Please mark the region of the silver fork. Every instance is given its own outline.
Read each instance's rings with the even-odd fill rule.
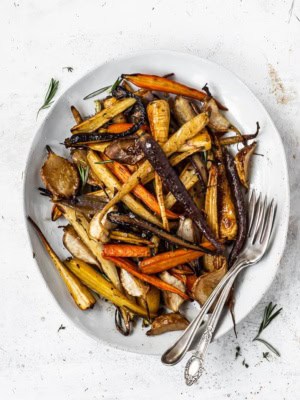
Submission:
[[[199,348],[189,361],[185,373],[187,384],[191,385],[198,380],[203,371],[203,360],[207,347],[211,340],[225,302],[231,287],[239,272],[245,268],[258,262],[263,256],[267,248],[271,234],[275,215],[276,208],[273,200],[267,206],[267,200],[262,201],[261,196],[256,200],[255,192],[252,192],[250,197],[249,212],[249,231],[246,243],[237,261],[217,286],[206,302],[203,306],[198,315],[175,344],[162,355],[162,362],[168,365],[173,365],[179,362],[186,353],[195,337],[204,318],[222,290],[224,289],[224,292],[215,308],[214,312],[210,317],[205,331],[200,341]],[[195,373],[191,373],[192,369],[196,369]]]

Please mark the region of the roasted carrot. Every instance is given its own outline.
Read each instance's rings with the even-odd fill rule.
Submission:
[[[54,204],[52,208],[51,215],[51,220],[54,221],[58,220],[62,215],[62,213],[56,204]]]
[[[179,295],[188,301],[189,297],[187,295],[175,287],[171,285],[166,283],[159,278],[155,276],[150,276],[145,274],[138,271],[136,265],[128,261],[121,258],[115,257],[104,257],[107,259],[111,261],[117,266],[124,269],[140,279],[145,282],[147,282],[156,287],[162,290],[163,290],[175,293]]]
[[[129,245],[123,244],[104,244],[103,247],[103,253],[102,253],[104,257],[150,257],[151,253],[151,251],[149,247],[145,246]]]
[[[143,273],[149,274],[153,274],[161,272],[182,264],[190,262],[199,258],[205,254],[200,251],[192,250],[180,249],[178,250],[162,253],[158,255],[144,260],[139,263],[139,266]],[[201,246],[211,249],[214,247],[209,243],[206,242],[201,244]]]
[[[206,92],[191,88],[185,85],[169,79],[162,77],[154,75],[138,74],[133,74],[129,75],[123,74],[122,77],[123,78],[139,87],[146,89],[164,92],[171,93],[188,97],[196,99],[200,101],[204,101],[210,99]]]
[[[75,120],[76,124],[80,124],[83,120],[80,113],[76,107],[75,106],[71,106],[71,111]]]
[[[133,194],[145,203],[149,208],[157,214],[161,216],[161,211],[158,203],[154,196],[143,186],[139,184],[132,190]],[[107,163],[106,165],[109,170],[123,183],[127,182],[130,177],[131,177],[131,173],[126,166],[125,166],[115,161],[112,163]],[[166,210],[166,214],[168,218],[174,219],[178,219],[180,217],[171,211]],[[103,154],[101,156],[104,161],[109,160],[109,158]]]

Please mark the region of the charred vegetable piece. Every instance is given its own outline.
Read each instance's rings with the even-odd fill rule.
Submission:
[[[151,132],[154,138],[159,144],[161,146],[167,141],[168,137],[170,122],[170,110],[168,102],[165,100],[155,100],[148,104],[147,109]],[[163,188],[163,184],[161,179],[157,173],[155,173],[155,190],[159,206],[163,224],[164,229],[169,230],[169,225],[166,213],[166,207],[164,199]]]
[[[139,245],[146,245],[151,248],[152,246],[153,248],[153,243],[149,240],[147,240],[137,235],[130,233],[115,230],[111,232],[110,239],[116,241]]]
[[[191,161],[193,166],[194,166],[196,173],[203,189],[206,188],[208,179],[208,176],[206,166],[204,162],[199,154],[193,154],[191,157]]]
[[[231,125],[230,123],[224,116],[220,111],[214,99],[211,99],[207,102],[206,102],[203,108],[203,111],[210,111],[210,119],[208,125],[211,128],[215,131],[220,133],[224,133],[228,131]]]
[[[53,152],[49,146],[47,146],[48,155],[46,160],[41,169],[41,178],[47,190],[49,190],[55,198],[70,198],[74,196],[77,192],[79,188],[80,184],[80,180],[78,172],[76,166],[66,159],[57,155]]]
[[[104,108],[107,109],[117,102],[118,100],[114,97],[106,97],[108,98],[104,99],[103,104]],[[123,113],[121,113],[117,115],[112,119],[113,123],[126,123],[126,118]]]
[[[123,74],[122,77],[123,78],[139,87],[151,90],[164,92],[176,94],[192,98],[203,101],[208,99],[207,93],[189,87],[180,83],[173,81],[169,79],[154,75],[136,74],[127,75],[129,74]]]
[[[125,99],[121,99],[117,101],[112,105],[110,107],[103,110],[72,128],[71,131],[74,134],[86,133],[90,133],[94,132],[109,121],[122,112],[136,103],[136,98],[127,98]]]
[[[189,163],[188,163],[183,170],[180,175],[179,178],[182,183],[187,191],[193,187],[198,181],[198,177],[193,166]],[[172,208],[176,202],[176,199],[172,193],[168,193],[165,199],[165,204],[168,209]]]
[[[143,159],[144,155],[140,148],[136,145],[136,139],[124,139],[118,140],[113,142],[106,147],[104,153],[109,159],[117,161],[123,164],[135,165],[135,164]]]
[[[87,246],[83,243],[75,230],[72,225],[68,225],[64,228],[63,243],[65,247],[70,253],[74,257],[79,259],[85,262],[99,267],[99,263]]]
[[[162,281],[162,280],[155,276],[150,276],[146,274],[139,272],[136,266],[132,263],[125,259],[114,257],[107,257],[107,259],[112,261],[114,263],[119,267],[124,269],[131,273],[133,275],[145,282],[146,282],[162,290],[170,291],[171,292],[176,293],[181,296],[185,299],[188,300],[189,298],[186,294],[182,292],[177,288]]]
[[[73,227],[84,244],[88,247],[99,263],[99,265],[103,271],[111,281],[116,288],[120,291],[122,291],[122,288],[116,268],[114,264],[106,259],[102,255],[102,244],[96,241],[89,237],[88,233],[89,227],[89,223],[86,219],[82,214],[76,212],[69,207],[65,205],[59,205],[60,208],[64,215],[64,216]]]
[[[146,317],[148,316],[147,310],[129,299],[117,289],[116,289],[112,283],[108,281],[104,278],[92,267],[82,261],[78,259],[72,259],[66,261],[67,267],[88,287],[92,290],[97,293],[101,296],[110,301],[117,306],[122,307],[126,307],[133,312],[139,315]],[[152,317],[154,316],[152,313]]]
[[[71,111],[75,120],[76,124],[80,124],[83,120],[80,113],[75,106],[71,106]]]
[[[100,211],[95,214],[90,222],[89,229],[89,233],[90,237],[102,243],[105,243],[109,241],[110,233],[110,232],[114,227],[114,226],[107,218],[107,212],[102,218],[101,211]],[[116,207],[114,206],[109,210],[110,212],[115,211],[116,211]]]
[[[103,161],[98,154],[89,149],[87,157],[89,164],[91,168],[94,172],[100,182],[102,181],[108,189],[114,192],[114,190],[121,190],[121,184],[115,176],[111,173],[106,165],[102,163]],[[122,200],[130,210],[141,216],[150,222],[159,226],[161,226],[160,220],[150,212],[130,194],[127,194]],[[99,218],[100,221],[111,208],[113,205],[111,200],[107,205],[111,205],[108,207],[104,207]]]
[[[230,254],[229,261],[229,266],[230,268],[235,261],[244,244],[246,237],[248,229],[248,224],[247,211],[243,194],[243,188],[238,176],[238,173],[232,155],[225,148],[223,151],[226,170],[227,175],[229,183],[231,187],[233,198],[235,205],[237,213],[238,232],[236,240]]]
[[[185,330],[189,324],[189,321],[179,313],[168,313],[170,314],[165,314],[161,315],[158,317],[153,321],[151,329],[147,332],[147,336],[151,336],[158,335],[168,332],[172,331]]]
[[[241,135],[241,134],[234,136],[229,137],[221,138],[219,140],[220,145],[224,146],[226,145],[230,145],[238,143],[247,143],[248,141],[256,138],[260,130],[260,127],[259,122],[256,122],[256,124],[257,128],[255,133],[253,134]]]
[[[54,204],[52,208],[51,215],[51,220],[54,221],[58,220],[62,215],[62,214],[58,207]]]
[[[103,249],[103,256],[106,257],[138,257],[136,258],[143,257],[149,257],[151,256],[151,252],[149,247],[145,246],[127,245],[123,244],[104,244]]]
[[[219,238],[227,240],[234,240],[236,237],[238,226],[237,228],[237,223],[235,206],[232,199],[231,190],[228,182],[224,165],[220,164],[218,167],[219,194],[219,205],[218,210],[219,218]]]
[[[140,297],[144,299],[146,298],[147,293],[149,290],[149,286],[143,282],[139,279],[135,277],[130,273],[124,269],[120,269],[120,277],[122,285],[126,291],[130,296],[136,297]]]
[[[220,268],[215,270],[211,272],[208,272],[200,276],[195,282],[192,288],[192,295],[194,299],[198,301],[202,305],[203,305],[212,292],[227,272],[227,263],[225,257],[219,257],[222,258],[222,264]]]
[[[87,156],[87,151],[84,149],[74,149],[71,151],[71,155],[73,162],[78,166],[76,167],[90,168],[88,167]],[[97,181],[92,171],[89,168],[88,172],[88,176],[87,183],[93,186],[97,186]]]
[[[118,134],[112,133],[91,133],[87,134],[81,133],[72,135],[70,138],[65,139],[64,143],[66,148],[73,147],[81,147],[84,145],[112,141],[116,139],[120,139],[131,135],[137,132],[144,123],[140,122],[123,132]]]
[[[168,270],[176,266],[193,261],[203,256],[205,253],[200,251],[192,250],[179,249],[179,250],[170,251],[170,252],[161,253],[153,257],[145,259],[139,263],[140,269],[146,274],[153,274]],[[203,243],[201,247],[206,247],[212,249],[211,243]]]
[[[85,215],[86,217],[91,218],[100,210],[107,204],[107,198],[102,197],[91,194],[83,194],[85,195],[78,196],[71,199],[67,199],[57,200],[57,204],[65,205]]]
[[[208,248],[204,248],[200,245],[195,244],[183,239],[160,228],[138,217],[132,213],[127,214],[115,213],[108,213],[108,219],[112,222],[119,225],[124,226],[134,226],[144,231],[153,233],[155,235],[171,243],[187,248],[203,252],[210,253],[212,252]]]
[[[149,289],[146,295],[145,302],[143,299],[139,298],[137,300],[140,305],[143,305],[146,301],[147,307],[149,309],[150,313],[155,313],[156,315],[160,307],[160,291],[157,287],[150,285]]]
[[[140,184],[138,184],[132,191],[134,195],[140,199],[144,204],[148,206],[148,208],[155,212],[156,214],[161,215],[161,211],[158,203],[155,198],[153,194],[151,193]],[[107,166],[121,182],[126,183],[129,178],[130,178],[131,174],[127,167],[117,162],[112,163],[108,163]],[[169,218],[176,219],[180,216],[168,210],[166,213]],[[109,161],[108,157],[103,156],[104,161]]]
[[[191,105],[189,100],[182,96],[176,96],[174,103],[173,109],[174,111],[175,117],[180,126],[187,122],[196,116],[196,114],[194,110]]]
[[[249,185],[248,181],[249,177],[250,163],[251,159],[256,147],[256,142],[254,142],[250,145],[246,146],[237,153],[235,157],[235,163],[239,178],[242,184],[248,189]]]
[[[174,293],[168,292],[163,292],[163,294],[164,302],[167,308],[175,312],[178,312],[180,307],[184,301],[184,299],[180,296]],[[169,272],[165,271],[159,275],[162,280],[167,283],[172,285],[172,286],[176,287],[183,292],[185,292],[185,287],[184,283],[180,281],[180,280],[173,276],[169,273]]]
[[[132,98],[136,100],[136,102],[131,111],[129,116],[130,122],[132,122],[135,124],[139,123],[143,124],[147,124],[147,116],[144,104],[140,96],[138,96],[131,92],[126,90],[125,88],[121,86],[117,86],[112,92],[113,96],[114,96],[118,99],[127,98],[131,99]]]
[[[177,200],[184,206],[185,212],[188,217],[192,218],[195,223],[208,240],[212,243],[219,252],[225,251],[223,245],[216,239],[204,218],[203,214],[196,206],[185,187],[174,170],[171,166],[165,154],[161,148],[149,134],[145,134],[139,138],[138,142],[145,155],[152,166],[162,179]]]
[[[80,309],[85,310],[93,307],[96,301],[94,297],[87,287],[82,284],[78,278],[71,272],[68,269],[64,264],[58,257],[50,245],[40,229],[33,220],[29,217],[27,217],[32,226],[33,226],[42,242],[54,265],[58,271],[67,288],[73,299],[76,304]]]
[[[184,125],[175,133],[170,137],[163,147],[163,151],[169,156],[178,151],[178,150],[186,141],[194,136],[205,127],[208,122],[208,115],[205,113],[203,113],[198,115],[190,121]],[[150,174],[153,170],[150,163],[147,161],[145,161],[123,186],[109,203],[103,211],[103,215],[112,206],[121,201],[123,197],[129,193],[132,189]]]

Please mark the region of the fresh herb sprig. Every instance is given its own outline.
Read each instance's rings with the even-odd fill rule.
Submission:
[[[254,341],[258,341],[262,343],[271,351],[275,354],[280,357],[280,354],[278,350],[266,340],[261,338],[260,335],[263,331],[263,330],[267,328],[274,318],[276,318],[280,313],[282,309],[282,308],[279,309],[275,311],[277,304],[273,305],[272,301],[265,308],[262,322],[261,323],[257,334],[253,340]]]
[[[109,90],[111,92],[118,86],[119,86],[122,81],[122,78],[120,77],[118,77],[116,81],[111,85],[103,87],[91,93],[86,96],[85,96],[83,100],[86,100],[92,98],[105,92]]]
[[[94,164],[105,164],[114,162],[114,160],[105,160],[98,162],[94,162]]]
[[[59,85],[59,81],[52,78],[51,79],[51,80],[47,91],[45,97],[43,105],[40,107],[37,113],[37,118],[40,112],[40,111],[48,108],[52,105],[54,96],[56,95]]]
[[[81,190],[82,192],[87,182],[89,173],[89,166],[85,167],[81,165],[78,165],[78,170],[80,175],[81,181]]]

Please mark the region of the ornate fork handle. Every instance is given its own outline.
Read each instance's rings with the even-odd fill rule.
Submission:
[[[190,386],[197,382],[201,376],[204,370],[204,362],[208,347],[211,341],[218,322],[234,281],[238,274],[240,270],[239,268],[231,278],[223,290],[212,313],[209,318],[207,322],[207,326],[205,330],[195,351],[188,361],[185,368],[184,375],[186,384]]]

